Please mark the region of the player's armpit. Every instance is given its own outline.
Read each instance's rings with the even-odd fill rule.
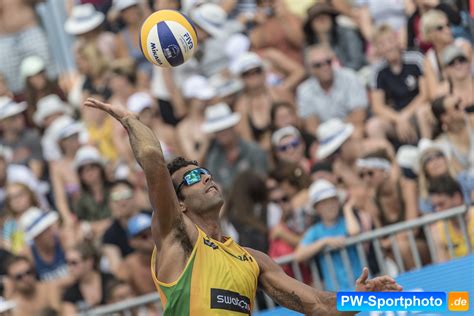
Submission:
[[[336,306],[336,294],[329,292],[319,291],[309,286],[290,277],[282,270],[280,266],[264,253],[252,249],[246,248],[249,253],[254,257],[258,264],[260,269],[259,282],[260,287],[273,299],[282,306],[295,311],[308,315],[353,315],[356,313],[348,312],[338,312]]]

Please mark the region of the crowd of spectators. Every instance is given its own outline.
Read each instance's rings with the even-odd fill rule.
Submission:
[[[119,105],[137,114],[142,122],[155,132],[168,162],[179,156],[197,161],[209,170],[227,198],[222,211],[222,230],[242,245],[264,251],[274,258],[294,253],[304,282],[315,286],[307,262],[315,259],[325,289],[336,290],[328,270],[333,268],[340,289],[352,289],[339,252],[332,253],[332,267],[319,255],[327,247],[342,248],[347,237],[456,207],[466,207],[464,218],[470,240],[474,246],[474,64],[472,48],[474,23],[466,1],[439,0],[64,0],[67,17],[62,32],[75,40],[68,53],[75,59],[76,70],[65,74],[59,71],[36,9],[44,0],[7,0],[0,3],[0,227],[0,313],[8,311],[14,315],[72,315],[91,308],[156,291],[150,273],[150,260],[154,247],[151,235],[151,212],[144,175],[133,156],[126,131],[114,119],[97,110],[81,106],[88,96]],[[138,41],[141,23],[153,11],[163,9],[182,10],[194,23],[200,44],[192,60],[171,70],[155,67],[143,57]],[[446,226],[434,224],[431,229],[440,262],[451,259],[447,245],[453,244],[455,257],[465,256],[469,251],[458,222],[453,220]],[[406,270],[415,267],[407,234],[395,235]],[[432,263],[425,234],[419,231],[413,236],[423,264]],[[381,241],[385,263],[393,276],[399,272],[388,238]],[[362,269],[355,247],[346,248],[355,275]],[[296,275],[291,266],[283,267],[289,275]],[[373,249],[365,247],[367,257],[373,256]],[[160,315],[153,305],[148,311]]]

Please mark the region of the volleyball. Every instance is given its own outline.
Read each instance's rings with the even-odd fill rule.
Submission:
[[[174,10],[159,10],[150,15],[142,25],[140,35],[140,47],[146,59],[157,66],[167,68],[179,66],[191,58],[196,50],[198,44],[196,31],[193,24],[190,19],[181,13]]]

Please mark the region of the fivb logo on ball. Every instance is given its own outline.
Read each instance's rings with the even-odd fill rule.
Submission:
[[[145,57],[154,64],[161,67],[174,67],[182,64],[192,57],[197,45],[197,36],[196,31],[191,21],[184,15],[177,11],[171,10],[160,10],[149,16],[142,25],[140,37],[140,46]]]

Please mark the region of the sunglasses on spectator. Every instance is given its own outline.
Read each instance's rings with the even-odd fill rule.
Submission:
[[[66,260],[66,264],[69,266],[77,266],[80,262],[80,260],[76,260],[72,259],[73,260]]]
[[[446,24],[442,25],[438,25],[434,27],[434,30],[438,31],[438,32],[450,27],[449,24]]]
[[[423,164],[426,164],[431,161],[435,159],[444,157],[444,154],[441,152],[436,152],[426,156],[423,160]]]
[[[251,69],[242,73],[242,77],[246,77],[258,74],[261,74],[263,71],[264,70],[260,67],[252,69]]]
[[[12,277],[15,281],[19,281],[23,279],[28,276],[33,276],[34,274],[34,273],[33,269],[29,269],[21,273],[14,274]]]
[[[455,66],[453,65],[460,63],[458,64],[463,64],[468,62],[467,58],[463,56],[458,56],[460,57],[457,57],[450,62],[449,61],[448,66]]]
[[[190,186],[195,184],[201,181],[202,177],[202,175],[211,175],[209,171],[204,168],[201,167],[194,169],[187,172],[183,175],[183,179],[181,183],[177,186],[176,192],[178,193],[183,185]]]
[[[319,69],[323,67],[324,66],[330,66],[332,62],[332,60],[333,59],[329,58],[325,60],[320,62],[315,62],[311,64],[312,68],[317,69]]]
[[[281,145],[277,146],[278,151],[281,152],[285,152],[291,149],[294,149],[298,147],[301,143],[301,141],[297,138],[292,141],[284,145]]]
[[[128,200],[132,198],[133,196],[133,191],[131,190],[121,190],[123,191],[118,191],[111,193],[110,197],[112,201],[116,201],[115,202],[124,200]]]
[[[271,200],[271,202],[277,204],[281,204],[289,202],[289,197],[285,195],[278,199],[275,199]]]
[[[363,172],[359,172],[359,177],[362,179],[364,179],[366,176],[373,177],[374,173],[372,170],[368,170],[370,171]]]

